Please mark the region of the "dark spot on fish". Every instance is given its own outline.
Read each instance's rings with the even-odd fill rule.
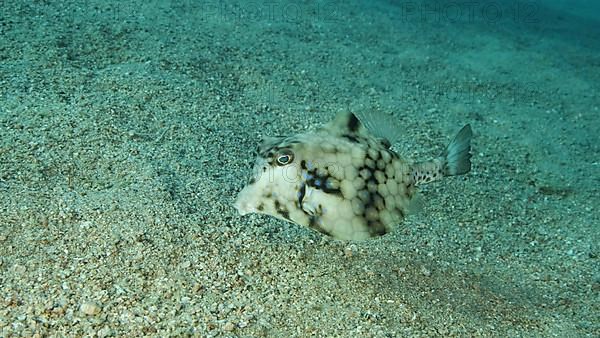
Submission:
[[[367,223],[369,231],[369,232],[372,237],[385,235],[387,232],[386,228],[378,221],[368,221]]]
[[[349,116],[347,128],[352,132],[356,132],[357,131],[360,124],[359,120],[358,119],[355,115],[351,113]]]
[[[305,170],[307,170],[306,161],[304,160],[302,160],[300,164],[301,164],[301,168]]]
[[[306,192],[306,185],[304,184],[302,184],[298,192],[298,197],[297,204],[298,202],[298,207],[302,209],[301,207],[303,199],[304,199]]]
[[[375,184],[371,182],[370,182],[368,183],[367,184],[367,191],[370,193],[375,193],[377,190],[377,184]]]
[[[360,139],[355,136],[356,135],[347,134],[343,134],[340,136],[348,140],[353,143],[360,143]]]
[[[290,219],[289,216],[289,211],[283,206],[281,204],[278,200],[275,200],[274,204],[276,210],[279,215],[288,220]]]
[[[340,195],[341,197],[341,190],[338,188],[328,188],[325,184],[321,190],[325,192],[325,193],[332,194]]]
[[[264,205],[265,204],[261,203],[257,206],[257,210],[259,211],[263,211],[264,209]]]
[[[338,188],[332,188],[328,187],[326,183],[329,178],[330,180],[330,175],[323,175],[319,176],[316,169],[314,169],[307,172],[305,184],[310,187],[320,190],[326,193],[331,194],[341,195],[341,190]]]

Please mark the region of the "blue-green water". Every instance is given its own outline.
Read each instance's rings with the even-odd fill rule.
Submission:
[[[3,1],[0,10],[0,336],[149,336],[332,337],[530,336],[595,337],[600,335],[599,203],[600,5],[593,1],[307,1],[127,1]],[[301,227],[264,216],[239,216],[231,204],[250,174],[256,147],[264,135],[287,135],[312,130],[345,109],[393,114],[405,137],[394,148],[406,158],[418,160],[435,157],[461,125],[470,123],[474,131],[472,172],[422,188],[423,211],[404,220],[391,235],[364,242],[335,241]]]

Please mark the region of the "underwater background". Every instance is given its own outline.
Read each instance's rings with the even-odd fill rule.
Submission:
[[[591,0],[475,1],[410,0],[404,1],[12,1],[0,3],[0,337],[92,336],[313,337],[600,337],[600,110],[600,2]],[[251,173],[254,151],[262,136],[292,134],[316,128],[342,110],[375,110],[395,117],[405,136],[395,149],[408,159],[426,159],[438,154],[462,124],[470,123],[475,133],[471,173],[422,187],[423,210],[403,221],[391,235],[362,242],[337,241],[301,227],[265,216],[239,216],[231,204]]]

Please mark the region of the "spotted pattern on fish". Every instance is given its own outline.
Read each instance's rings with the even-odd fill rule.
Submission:
[[[359,240],[383,235],[391,231],[409,213],[417,185],[437,180],[445,176],[466,174],[470,169],[470,149],[471,129],[467,124],[439,157],[431,161],[415,163],[404,160],[390,148],[391,142],[384,137],[375,136],[353,113],[341,113],[331,122],[316,131],[285,137],[266,138],[258,148],[254,169],[254,174],[249,183],[238,195],[235,206],[242,215],[249,213],[262,213],[305,226],[335,238],[346,240]]]

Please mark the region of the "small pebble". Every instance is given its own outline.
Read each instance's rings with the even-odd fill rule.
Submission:
[[[228,322],[223,326],[223,330],[225,331],[229,331],[227,332],[233,331],[235,327],[233,323],[229,322]]]
[[[93,302],[84,302],[80,307],[80,311],[85,314],[88,315],[96,315],[100,313],[101,312],[101,308],[100,307],[97,303]]]
[[[26,267],[22,265],[16,264],[13,267],[13,271],[18,274],[24,274],[26,271]]]
[[[344,254],[346,258],[349,258],[353,256],[356,250],[356,246],[354,245],[349,245],[344,248]]]
[[[344,254],[346,258],[349,258],[353,256],[353,250],[347,247],[344,250]]]
[[[112,336],[112,332],[110,328],[106,326],[105,327],[97,331],[97,335],[99,338],[103,338]]]

